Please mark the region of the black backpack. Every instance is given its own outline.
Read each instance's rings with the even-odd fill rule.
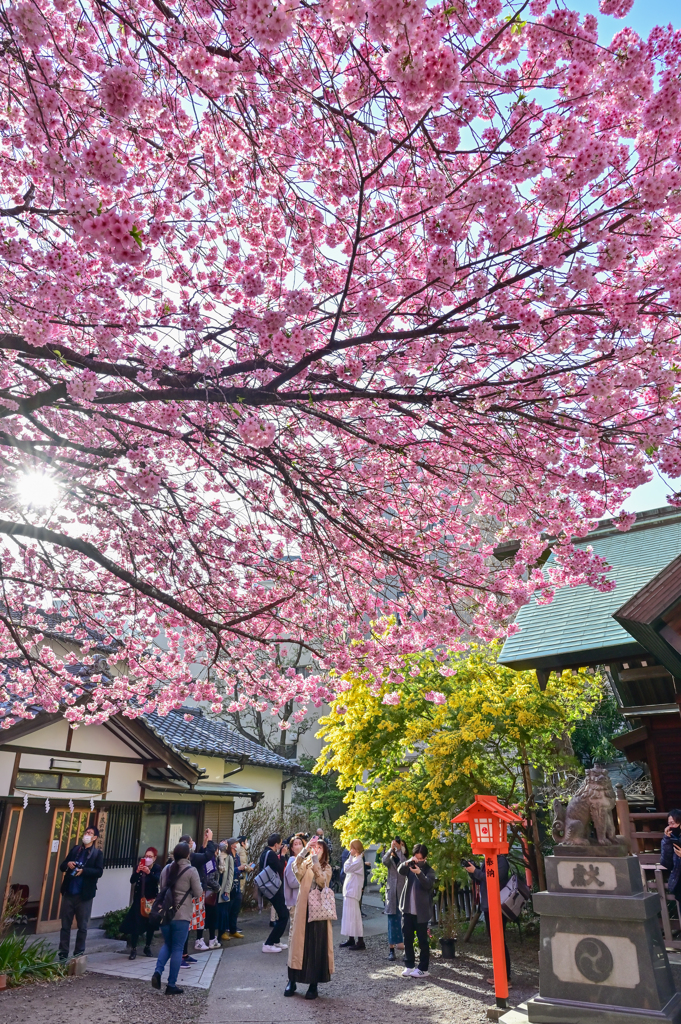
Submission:
[[[191,869],[191,865],[183,869],[177,876],[173,885],[166,884],[159,892],[154,902],[149,916],[157,927],[161,925],[170,924],[174,919],[176,913],[191,892],[191,888],[187,890],[179,904],[175,907],[174,887],[182,876]]]

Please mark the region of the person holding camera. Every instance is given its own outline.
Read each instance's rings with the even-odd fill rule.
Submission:
[[[489,912],[489,905],[485,863],[480,866],[463,858],[461,864],[480,886],[480,896],[481,908],[484,913],[485,925],[488,936],[490,935]],[[499,877],[499,888],[500,892],[507,885],[509,877],[509,863],[506,855],[500,854],[497,858]],[[511,963],[510,954],[506,938],[506,929],[507,919],[502,911],[503,933],[507,974],[509,989],[511,986]],[[489,985],[494,985],[494,977],[485,979]]]
[[[432,915],[432,895],[436,879],[434,870],[427,862],[428,850],[426,844],[418,843],[413,846],[411,858],[398,865],[397,873],[406,880],[399,898],[399,907],[402,914],[402,925],[405,947],[405,968],[402,972],[403,977],[423,978],[429,976],[429,959],[428,922]],[[418,938],[419,952],[419,966],[415,967],[414,935]]]
[[[291,998],[296,992],[298,983],[306,983],[308,987],[304,998],[311,1000],[318,997],[318,984],[329,982],[334,971],[334,958],[331,920],[309,920],[308,897],[313,886],[323,889],[329,886],[332,874],[326,842],[314,834],[306,846],[295,856],[293,867],[299,886],[296,910],[293,921],[288,959],[288,982],[284,995]]]
[[[395,946],[403,946],[403,938],[399,908],[399,899],[406,879],[398,873],[399,865],[407,860],[407,850],[406,845],[398,835],[392,841],[389,849],[382,857],[382,862],[388,871],[385,893],[385,908],[388,920],[389,961],[396,961]]]
[[[63,960],[68,958],[71,929],[74,915],[77,923],[74,957],[84,954],[87,931],[98,880],[103,875],[103,852],[94,845],[99,832],[95,826],[86,828],[80,843],[71,849],[65,859],[60,865],[60,869],[64,874],[60,891],[62,896],[61,911],[61,926],[58,959]]]
[[[131,949],[129,960],[137,958],[137,946],[139,935],[145,932],[144,956],[151,957],[151,944],[156,927],[154,920],[150,916],[151,905],[158,893],[162,865],[156,847],[148,847],[131,874],[130,881],[133,886],[133,899],[127,914],[121,925],[121,932],[128,935]]]
[[[263,871],[267,866],[280,877],[282,883],[274,894],[269,897],[276,919],[272,923],[272,929],[262,948],[263,953],[277,953],[287,948],[287,944],[280,941],[289,920],[289,912],[286,906],[284,892],[283,881],[288,851],[288,844],[282,844],[282,836],[278,833],[272,833],[267,840],[267,847],[260,856],[259,870]]]

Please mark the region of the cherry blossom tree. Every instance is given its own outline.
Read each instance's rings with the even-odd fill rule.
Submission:
[[[329,697],[328,668],[398,672],[404,654],[471,637],[493,639],[533,593],[548,601],[555,586],[583,582],[607,589],[607,565],[574,542],[658,467],[672,478],[681,474],[676,412],[680,368],[678,314],[681,297],[681,36],[670,27],[655,29],[646,41],[626,27],[610,43],[598,37],[598,22],[545,0],[304,0],[0,0],[2,135],[0,414],[2,421],[0,654],[5,660],[5,724],[42,707],[63,709],[74,724],[179,705],[188,694],[231,708],[299,706]],[[46,613],[56,608],[76,626],[74,662],[88,663],[98,645],[113,644],[127,673],[74,688],[72,670],[43,641]],[[226,657],[239,668],[236,698],[212,679],[192,683],[191,662],[215,665]],[[287,644],[313,666],[305,676],[273,654]],[[555,537],[556,566],[546,577],[536,566],[548,536]],[[512,537],[521,542],[513,564],[493,558],[494,544]],[[602,13],[625,16],[632,0],[601,0]],[[43,492],[26,502],[26,481]],[[153,644],[162,626],[168,649]]]

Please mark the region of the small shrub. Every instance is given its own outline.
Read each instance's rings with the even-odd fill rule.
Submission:
[[[26,936],[7,935],[0,940],[0,973],[7,975],[9,985],[14,986],[38,979],[48,979],[63,976],[65,972],[65,965],[58,960],[56,950],[46,944],[44,940],[28,943]]]
[[[121,909],[107,912],[102,919],[101,924],[107,938],[118,938],[121,932],[121,928],[123,920],[130,909],[126,907]]]

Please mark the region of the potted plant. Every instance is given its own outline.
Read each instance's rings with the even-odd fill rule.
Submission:
[[[440,924],[441,936],[439,941],[442,952],[443,959],[455,959],[456,928],[458,921],[458,916],[454,907],[450,905],[447,910],[442,913],[440,920]]]

